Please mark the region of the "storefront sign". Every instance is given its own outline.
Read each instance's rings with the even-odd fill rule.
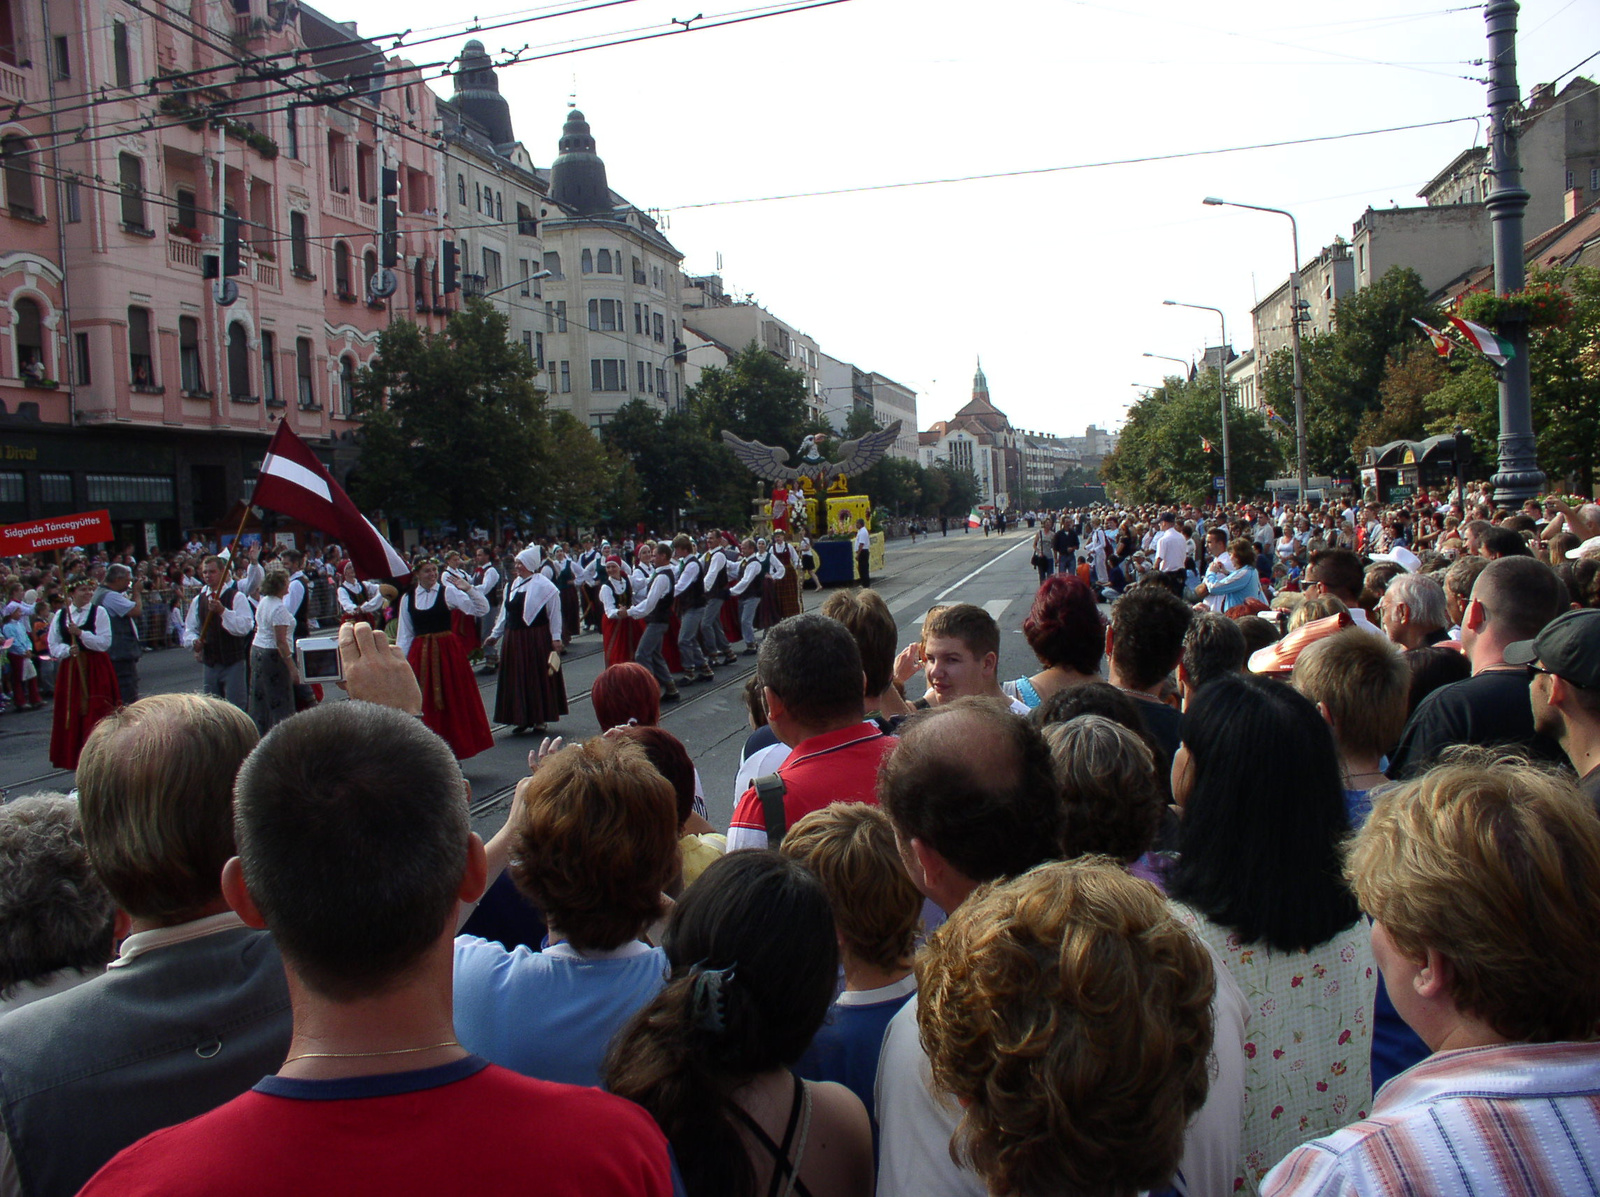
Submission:
[[[0,556],[11,556],[45,550],[61,549],[113,540],[113,533],[108,509],[85,513],[43,518],[0,527]]]

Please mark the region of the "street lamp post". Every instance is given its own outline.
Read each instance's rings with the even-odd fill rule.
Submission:
[[[1218,350],[1217,369],[1219,380],[1219,398],[1223,455],[1224,505],[1231,506],[1233,501],[1231,462],[1231,447],[1226,389],[1224,356],[1227,346],[1225,314],[1220,308],[1168,300],[1162,301],[1165,306],[1177,306],[1213,312],[1218,315],[1221,323],[1221,340]]]
[[[1292,213],[1283,209],[1228,201],[1215,197],[1205,197],[1202,202],[1211,206],[1228,206],[1282,215],[1289,219],[1291,225],[1293,256],[1293,266],[1290,278],[1292,307],[1290,328],[1293,371],[1293,394],[1296,418],[1297,462],[1299,490],[1299,501],[1303,506],[1307,501],[1309,477],[1301,334],[1302,312],[1300,269],[1297,223]]]
[[[1142,357],[1169,361],[1177,363],[1185,367],[1183,377],[1187,379],[1189,372],[1192,368],[1192,362],[1186,359],[1179,358],[1168,355],[1163,355],[1146,352],[1142,354]]]
[[[1489,188],[1484,201],[1492,224],[1495,291],[1503,296],[1521,290],[1525,284],[1523,218],[1530,195],[1521,182],[1518,136],[1520,102],[1516,68],[1516,33],[1518,5],[1514,0],[1491,0],[1485,7],[1489,49]],[[1510,341],[1515,352],[1500,370],[1498,467],[1493,477],[1495,502],[1512,506],[1541,492],[1547,480],[1537,463],[1537,443],[1532,423],[1527,321],[1503,319],[1495,330]]]

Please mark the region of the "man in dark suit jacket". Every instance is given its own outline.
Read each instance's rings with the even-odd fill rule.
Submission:
[[[289,998],[281,960],[269,934],[248,928],[221,896],[222,867],[234,854],[232,799],[235,776],[258,737],[245,712],[217,698],[175,693],[142,700],[100,721],[85,746],[77,773],[84,839],[97,871],[119,908],[120,953],[102,976],[24,1007],[0,1020],[0,1197],[71,1197],[111,1156],[150,1132],[195,1117],[240,1095],[283,1063],[291,1036]]]

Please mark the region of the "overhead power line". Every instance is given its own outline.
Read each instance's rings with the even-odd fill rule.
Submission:
[[[1142,164],[1313,144],[1451,125],[1481,119],[1470,115],[1397,126],[1260,143],[1104,160],[1081,163],[955,176],[721,200],[704,201],[660,206],[661,210],[675,212],[706,208],[822,197],[1010,178]]]

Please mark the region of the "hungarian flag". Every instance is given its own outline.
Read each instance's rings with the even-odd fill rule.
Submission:
[[[982,524],[982,517],[978,507],[973,507],[970,512],[967,522],[968,528],[979,528]]]
[[[1514,356],[1514,349],[1510,342],[1478,324],[1450,315],[1449,320],[1467,339],[1478,350],[1498,366],[1502,366]]]
[[[360,579],[405,579],[412,572],[403,558],[362,514],[301,438],[294,433],[287,421],[281,421],[269,446],[250,502],[299,521],[331,537],[343,546]]]
[[[1208,438],[1202,436],[1201,441],[1203,451],[1207,453],[1213,452],[1213,448],[1211,443]]]
[[[1453,342],[1442,332],[1417,318],[1412,318],[1414,323],[1421,327],[1428,336],[1438,354],[1443,357],[1448,357],[1455,346]]]

